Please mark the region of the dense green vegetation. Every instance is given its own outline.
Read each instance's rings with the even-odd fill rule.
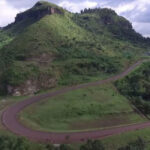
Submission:
[[[0,136],[0,149],[3,150],[29,150],[29,145],[25,140],[18,138],[9,137],[5,136]]]
[[[9,135],[5,136],[1,135],[0,138],[0,149],[3,150],[38,150],[36,149],[41,150],[74,150],[76,149],[72,146],[63,144],[59,146],[55,146],[51,144],[42,144],[34,143],[22,138],[17,138],[14,136],[7,136]],[[78,149],[81,150],[105,150],[104,146],[103,145],[100,141],[96,140],[97,141],[88,140],[88,141],[80,146],[79,147]]]
[[[0,31],[0,49],[4,46],[11,42],[13,38],[14,37],[12,37],[5,33],[1,30]]]
[[[130,99],[130,100],[139,110],[145,114],[150,114],[150,62],[146,62],[137,69],[129,75],[126,77],[116,82],[116,84],[115,84],[121,93]]]
[[[142,46],[145,44],[150,44],[150,42],[148,38],[147,39],[143,37],[138,33],[136,33],[132,26],[132,25],[128,20],[121,16],[118,16],[116,12],[110,9],[105,8],[103,9],[95,8],[97,9],[86,9],[83,11],[81,11],[81,16],[80,14],[76,14],[74,17],[80,26],[82,26],[92,32],[97,32],[100,34],[105,34],[106,31],[105,30],[109,31],[109,35],[111,32],[111,36],[121,40],[125,40],[131,42],[135,44],[142,44]],[[98,27],[101,26],[101,29]],[[90,23],[94,23],[93,25]]]
[[[0,88],[1,94],[14,94],[8,91],[9,86],[16,88],[25,85],[29,79],[35,87],[35,92],[52,87],[60,85],[76,84],[78,83],[91,81],[94,77],[101,76],[109,76],[118,72],[123,68],[125,63],[131,62],[141,56],[144,52],[148,50],[149,40],[144,38],[133,30],[131,24],[124,18],[117,15],[114,11],[107,9],[97,9],[87,10],[78,14],[73,14],[57,6],[47,2],[39,2],[32,8],[22,13],[17,15],[15,23],[9,25],[0,31],[0,85],[2,85]],[[47,10],[50,7],[56,9],[59,13],[43,16],[43,11]],[[51,86],[46,86],[46,80],[52,80],[56,82]]]
[[[131,142],[127,145],[118,149],[119,150],[145,150],[145,141],[144,143],[143,139],[139,138],[135,141],[133,142]]]
[[[88,140],[86,144],[82,145],[81,144],[80,150],[105,150],[104,146],[103,145],[100,141],[96,140],[94,141]]]
[[[51,144],[44,144],[40,143],[42,144],[32,142],[26,139],[17,137],[10,135],[0,135],[0,149],[3,150],[75,150],[69,145],[63,145],[57,146],[57,147]]]
[[[130,142],[125,146],[118,148],[118,150],[145,150],[146,146],[145,142],[142,138],[138,138],[138,139],[132,142]],[[80,150],[104,150],[107,148],[105,148],[103,143],[100,141],[96,140],[94,141],[88,140],[86,144],[80,146]]]
[[[144,150],[149,150],[150,148],[150,140],[149,142],[150,134],[150,130],[149,128],[145,128],[145,129],[138,130],[124,133],[117,135],[116,135],[109,137],[106,138],[101,141],[105,147],[106,149],[107,150],[116,150],[122,147],[125,147],[129,145],[129,143],[135,143],[135,141],[138,141],[139,137],[143,140],[141,141],[145,141],[144,142],[145,147]]]

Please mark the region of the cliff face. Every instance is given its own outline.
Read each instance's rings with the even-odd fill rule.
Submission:
[[[31,18],[32,19],[39,19],[47,15],[58,14],[63,14],[63,11],[58,8],[51,6],[45,5],[47,6],[43,5],[43,4],[42,2],[38,2],[33,8],[28,10],[25,12],[18,14],[15,19],[15,22],[19,22],[25,19]]]

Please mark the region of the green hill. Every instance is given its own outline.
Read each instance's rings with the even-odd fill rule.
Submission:
[[[109,9],[91,9],[82,11],[82,13],[76,14],[71,13],[53,4],[46,2],[42,2],[40,1],[34,5],[31,9],[17,15],[15,22],[2,29],[0,32],[0,69],[0,92],[1,94],[26,95],[36,93],[41,90],[47,89],[58,86],[76,84],[93,80],[100,78],[109,76],[118,72],[129,63],[141,57],[149,48],[150,41],[134,31],[130,22],[124,18],[119,16],[113,11]]]

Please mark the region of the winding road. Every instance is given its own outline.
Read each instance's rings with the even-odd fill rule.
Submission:
[[[109,136],[118,134],[124,132],[141,129],[143,128],[150,127],[150,122],[147,122],[138,124],[130,125],[119,127],[114,127],[110,129],[98,130],[94,131],[76,132],[63,133],[47,132],[39,131],[31,129],[19,122],[19,113],[25,108],[32,104],[40,101],[46,98],[50,98],[70,91],[82,88],[93,86],[101,85],[110,82],[115,81],[125,76],[139,65],[143,63],[143,61],[139,61],[127,69],[122,73],[116,76],[103,80],[85,84],[82,84],[75,86],[65,88],[46,94],[44,94],[36,96],[26,99],[11,106],[5,110],[4,111],[2,115],[1,120],[3,124],[7,129],[20,136],[23,136],[28,138],[32,140],[43,142],[50,142],[56,144],[68,143],[79,142],[89,139],[100,139]]]

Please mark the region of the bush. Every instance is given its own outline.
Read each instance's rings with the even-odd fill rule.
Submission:
[[[103,145],[100,141],[96,140],[94,141],[88,140],[86,144],[81,146],[80,149],[81,150],[105,150],[104,146]]]
[[[4,136],[0,136],[0,150],[29,150],[29,146],[27,142],[23,139],[19,138],[15,138]]]
[[[119,148],[118,150],[144,150],[145,148],[145,141],[144,143],[143,139],[139,138],[134,142],[132,142],[127,145],[124,147]]]
[[[126,77],[116,82],[115,83],[116,87],[118,88],[121,93],[122,94],[131,100],[131,101],[139,110],[145,114],[150,114],[150,75],[150,63],[148,62],[149,63],[145,63],[139,68]]]

